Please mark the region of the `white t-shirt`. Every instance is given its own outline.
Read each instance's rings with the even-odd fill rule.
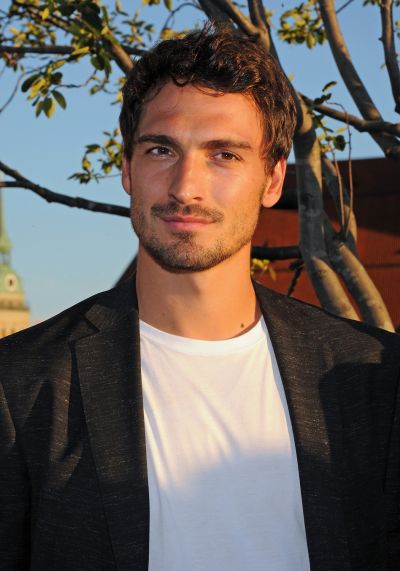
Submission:
[[[140,322],[141,358],[150,505],[150,526],[149,571],[309,571],[309,564],[295,447],[281,379],[264,319],[242,336],[220,341],[206,341],[180,337],[163,332],[145,323]]]

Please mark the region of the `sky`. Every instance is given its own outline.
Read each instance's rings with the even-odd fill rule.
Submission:
[[[43,320],[95,293],[112,287],[136,253],[137,241],[128,219],[47,203],[29,190],[10,188],[3,191],[7,230],[13,244],[12,265],[22,278],[33,323]],[[29,179],[52,190],[72,196],[80,196],[98,201],[129,206],[128,198],[123,191],[118,177],[83,186],[67,178],[79,169],[85,144],[103,141],[102,131],[115,129],[118,122],[119,107],[110,103],[110,98],[102,94],[90,97],[84,89],[66,92],[68,103],[66,112],[58,108],[52,119],[41,116],[37,119],[24,94],[19,93],[0,116],[0,159],[18,170]],[[340,13],[340,23],[354,62],[373,99],[386,120],[396,122],[387,74],[383,68],[383,51],[381,43],[379,10],[372,6],[363,7],[360,0],[355,0]],[[332,101],[339,102],[351,113],[358,113],[351,99],[344,89],[333,59],[326,44],[309,51],[305,46],[290,46],[276,42],[283,67],[297,89],[311,97],[319,96],[323,86],[330,81],[338,81],[332,92]],[[143,7],[139,1],[125,0],[120,3],[126,11],[141,10],[144,19],[153,22],[159,30],[168,14],[163,6]],[[352,131],[353,158],[382,156],[380,150],[369,136]],[[196,22],[205,20],[203,14],[192,8],[184,8],[177,14],[174,27],[180,29],[193,27]],[[16,75],[6,70],[0,78],[0,109],[15,86]],[[274,0],[263,5],[275,12],[272,22],[274,36],[281,12],[296,6],[298,2]],[[74,70],[75,79],[84,78],[84,64]],[[5,10],[10,2],[0,0],[0,7]],[[336,3],[339,8],[345,1]]]

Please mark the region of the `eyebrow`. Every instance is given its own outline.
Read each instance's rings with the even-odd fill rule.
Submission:
[[[200,148],[208,149],[212,150],[220,148],[231,148],[247,150],[252,150],[252,146],[247,141],[243,141],[232,139],[217,139],[213,140],[207,141],[200,145]],[[156,134],[144,134],[139,136],[135,143],[137,144],[148,143],[153,143],[161,145],[171,146],[173,148],[178,148],[179,145],[175,139],[166,135]]]

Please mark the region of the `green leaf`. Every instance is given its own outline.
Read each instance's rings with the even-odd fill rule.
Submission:
[[[327,94],[329,95],[323,95],[314,99],[313,101],[314,105],[320,105],[322,104],[331,98],[331,94]]]
[[[94,153],[98,152],[101,148],[100,145],[96,144],[88,144],[90,145],[86,145],[86,149],[88,153]]]
[[[50,68],[53,70],[54,70],[62,66],[66,63],[66,59],[59,59],[51,64]]]
[[[90,49],[88,46],[84,46],[74,50],[71,54],[71,56],[78,56],[83,55],[88,53]]]
[[[53,91],[52,94],[59,105],[62,109],[65,109],[67,105],[66,101],[64,97],[61,93],[57,91]]]
[[[61,2],[59,8],[61,14],[67,17],[71,16],[75,10],[78,7],[71,2],[69,3],[65,2]]]
[[[173,7],[173,3],[172,0],[164,0],[164,4],[166,8],[170,11],[172,11]]]
[[[306,44],[309,49],[311,49],[315,46],[316,42],[314,35],[310,32],[307,35],[306,40]]]
[[[46,83],[45,79],[43,78],[40,79],[40,80],[33,82],[33,84],[30,91],[30,97],[32,98],[36,96],[39,91]]]
[[[82,160],[82,167],[84,170],[89,171],[91,167],[91,163],[87,157],[85,156]]]
[[[51,74],[50,78],[50,82],[55,85],[56,85],[60,84],[63,76],[61,72],[57,72],[53,74]]]
[[[35,111],[35,116],[38,117],[42,111],[43,109],[43,102],[41,101],[39,101],[36,106]]]
[[[99,58],[99,57],[95,55],[96,56],[92,56],[90,61],[95,69],[100,70],[100,71],[104,69],[104,61]]]
[[[329,82],[323,87],[322,92],[326,92],[327,91],[332,87],[336,85],[338,83],[335,81],[331,81]]]
[[[47,7],[43,9],[44,10],[40,12],[41,17],[43,21],[47,19],[50,14],[50,10],[49,7]]]
[[[29,89],[39,76],[39,74],[34,74],[26,79],[22,84],[21,89],[22,92],[27,92]]]
[[[44,100],[43,105],[43,110],[48,118],[51,118],[54,113],[56,107],[56,103],[54,99],[50,97],[48,97]]]
[[[103,23],[101,19],[98,14],[99,8],[96,6],[97,10],[93,7],[96,5],[91,4],[90,7],[83,6],[80,10],[81,14],[82,20],[98,31],[103,27]]]
[[[333,138],[334,147],[338,150],[342,151],[344,150],[346,146],[346,142],[344,137],[341,135],[339,135]]]

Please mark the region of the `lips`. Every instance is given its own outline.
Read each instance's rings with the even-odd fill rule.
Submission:
[[[200,229],[207,226],[213,222],[208,219],[198,217],[188,216],[165,216],[161,218],[166,225],[171,229],[179,230],[183,230]]]

